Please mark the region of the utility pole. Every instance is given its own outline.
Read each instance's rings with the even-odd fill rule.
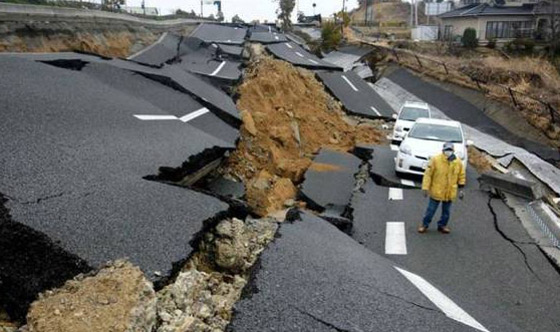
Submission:
[[[201,18],[205,17],[203,15],[203,0],[201,0],[200,4],[201,2]]]

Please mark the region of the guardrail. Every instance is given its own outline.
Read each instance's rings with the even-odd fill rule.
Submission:
[[[501,89],[509,98],[514,107],[521,110],[525,110],[537,115],[550,117],[551,123],[560,124],[560,113],[552,104],[532,95],[518,91],[504,84],[490,82],[486,82],[466,74],[462,72],[458,69],[442,61],[425,56],[408,50],[398,49],[393,47],[389,47],[365,41],[363,43],[384,49],[391,53],[397,62],[401,64],[405,57],[410,57],[415,64],[421,69],[426,68],[426,63],[431,63],[442,69],[442,72],[449,76],[452,70],[458,75],[462,75],[471,80],[478,89],[485,94],[489,94],[492,88]]]

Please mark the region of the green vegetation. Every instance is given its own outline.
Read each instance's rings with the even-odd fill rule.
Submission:
[[[472,28],[466,28],[464,32],[462,39],[462,43],[465,48],[473,49],[477,47],[478,47],[478,40],[476,37],[476,30]]]
[[[340,43],[341,43],[342,39],[342,32],[340,26],[339,26],[333,22],[324,22],[322,26],[322,43],[321,47],[323,51],[329,52],[337,48]]]

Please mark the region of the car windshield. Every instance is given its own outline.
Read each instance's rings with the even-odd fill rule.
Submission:
[[[405,120],[411,121],[415,121],[419,118],[429,118],[429,111],[426,109],[411,107],[407,107],[403,108],[400,115],[400,119]]]
[[[463,139],[462,133],[459,127],[450,126],[433,124],[421,123],[416,123],[413,127],[411,131],[408,136],[412,138],[440,141],[446,142],[461,143]]]

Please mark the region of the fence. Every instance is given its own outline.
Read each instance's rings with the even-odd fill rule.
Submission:
[[[397,62],[404,65],[405,57],[412,61],[408,65],[418,67],[421,69],[428,69],[429,64],[435,65],[435,69],[439,68],[441,72],[449,76],[452,71],[456,74],[468,77],[480,91],[486,94],[493,93],[500,96],[507,96],[515,108],[533,113],[533,114],[550,118],[551,123],[560,124],[560,113],[553,105],[534,96],[523,92],[518,91],[508,86],[503,84],[484,81],[468,75],[453,67],[450,64],[406,50],[387,47],[376,44],[372,45],[386,50],[391,53]],[[502,90],[502,95],[496,92]]]

